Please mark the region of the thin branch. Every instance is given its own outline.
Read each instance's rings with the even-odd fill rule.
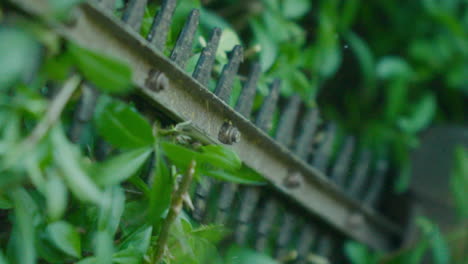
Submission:
[[[68,79],[60,90],[58,94],[53,98],[47,111],[44,116],[40,121],[34,128],[27,138],[22,141],[14,151],[15,152],[11,153],[5,163],[4,169],[10,168],[10,167],[15,165],[18,160],[22,158],[23,155],[31,150],[46,134],[52,126],[59,118],[65,106],[75,91],[79,86],[81,79],[78,75],[73,75]]]
[[[193,159],[190,164],[186,174],[184,175],[178,188],[174,193],[172,198],[170,207],[168,215],[164,221],[157,241],[156,248],[152,263],[157,264],[161,261],[164,255],[164,250],[166,246],[169,235],[169,231],[171,226],[177,217],[180,213],[182,209],[184,197],[189,187],[195,173],[196,162]]]
[[[34,145],[41,140],[54,123],[58,120],[65,106],[75,91],[79,86],[81,79],[78,75],[74,75],[65,82],[62,88],[52,101],[48,110],[45,116],[35,127],[31,134],[26,138],[25,143],[26,144]]]

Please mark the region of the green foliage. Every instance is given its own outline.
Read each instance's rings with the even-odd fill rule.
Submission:
[[[122,100],[132,90],[130,69],[126,64],[97,52],[88,50],[66,41],[38,22],[21,19],[15,26],[0,29],[0,58],[13,67],[0,67],[1,89],[5,92],[0,95],[0,210],[8,216],[0,231],[0,263],[78,263],[82,264],[147,263],[157,246],[155,242],[159,235],[171,203],[178,176],[186,171],[188,164],[194,159],[197,163],[197,177],[212,177],[233,182],[259,184],[266,182],[263,178],[244,165],[232,150],[221,146],[195,144],[198,140],[179,126],[161,127],[158,122],[150,123],[135,107]],[[183,211],[169,232],[171,258],[165,258],[165,263],[207,263],[215,257],[221,259],[215,246],[230,232],[220,226],[193,225]],[[87,123],[79,143],[70,142],[66,133],[73,124],[73,110],[84,91],[85,83],[98,89],[101,93],[91,122]],[[108,145],[108,154],[103,160],[97,159],[95,154],[101,147],[98,140],[104,140]],[[56,110],[59,118],[50,120],[51,112]],[[52,7],[61,9],[70,3],[62,3]],[[63,91],[75,91],[67,97],[61,96]],[[65,106],[59,109],[49,107],[54,104]],[[118,94],[120,98],[110,98],[110,94]],[[65,18],[58,14],[54,19]],[[7,41],[15,45],[4,45]],[[50,97],[51,92],[59,95]]]
[[[122,62],[99,53],[84,49],[75,44],[71,43],[68,46],[68,50],[76,65],[79,70],[87,80],[91,82],[105,92],[114,93],[123,93],[129,90],[131,86],[131,70],[129,66]]]
[[[452,172],[450,184],[453,196],[454,203],[457,208],[456,212],[457,212],[461,221],[468,219],[468,182],[468,152],[465,147],[460,146],[455,149],[455,162],[454,167]]]

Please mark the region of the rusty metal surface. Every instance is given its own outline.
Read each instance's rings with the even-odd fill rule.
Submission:
[[[133,81],[140,93],[151,103],[175,121],[185,121],[190,120],[193,131],[199,134],[202,139],[212,143],[220,144],[218,137],[220,129],[226,121],[234,125],[241,135],[241,141],[228,146],[238,154],[246,165],[260,173],[278,190],[289,197],[300,205],[304,213],[318,217],[339,232],[377,249],[389,250],[394,246],[392,242],[402,234],[399,228],[381,216],[374,209],[362,205],[355,199],[346,194],[323,174],[327,171],[335,131],[335,124],[329,124],[326,139],[315,153],[313,163],[320,167],[320,170],[308,164],[304,159],[311,150],[306,146],[293,146],[298,155],[273,139],[267,134],[277,102],[280,82],[274,80],[271,90],[257,116],[255,124],[247,119],[249,115],[247,109],[240,114],[227,105],[234,76],[242,59],[242,47],[236,47],[231,54],[230,61],[225,67],[216,89],[217,96],[180,68],[177,64],[182,65],[191,51],[187,49],[193,38],[194,29],[193,24],[188,22],[181,35],[186,40],[181,40],[179,51],[173,60],[166,57],[159,51],[166,39],[156,39],[154,33],[151,42],[140,36],[133,28],[139,28],[138,19],[132,20],[135,14],[129,11],[128,18],[130,25],[124,23],[109,12],[104,11],[100,4],[92,3],[83,3],[76,11],[76,22],[69,26],[53,24],[54,29],[67,38],[87,48],[117,57],[130,65],[134,70]],[[47,5],[45,0],[9,0],[32,13],[47,18]],[[148,87],[146,81],[151,71],[163,72],[169,81],[167,89],[153,90]],[[315,109],[308,111],[302,122],[303,129],[312,133],[316,129],[317,115]],[[167,33],[173,11],[174,1],[165,1],[169,7],[162,8],[163,15],[154,23],[164,24]],[[302,182],[295,188],[289,188],[284,185],[284,179],[292,172],[302,175]],[[303,133],[299,137],[298,143],[312,143],[312,135]],[[204,58],[209,62],[201,66],[211,68],[215,48]],[[244,87],[250,87],[247,94],[252,94],[254,84],[259,76],[254,74],[252,82]],[[276,206],[268,204],[265,214],[270,214]],[[206,83],[207,77],[209,70],[205,70],[201,82]],[[270,225],[264,224],[259,232],[263,234]],[[192,21],[198,21],[197,13],[192,13]],[[262,249],[264,241],[257,241],[257,247]],[[240,109],[251,108],[251,101]],[[293,101],[291,113],[297,113]],[[309,244],[309,236],[305,236],[305,244]],[[160,30],[156,25],[151,32]],[[136,5],[143,1],[130,1]],[[138,5],[135,12],[141,13]],[[291,139],[283,138],[287,142]]]

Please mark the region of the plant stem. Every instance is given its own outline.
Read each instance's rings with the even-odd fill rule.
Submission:
[[[168,215],[164,221],[157,241],[156,248],[152,263],[154,264],[158,264],[162,259],[169,235],[170,228],[173,223],[181,211],[183,205],[184,195],[186,194],[195,173],[196,162],[193,159],[190,164],[186,174],[184,175],[178,188],[174,193],[172,198],[170,207]]]
[[[58,94],[53,98],[47,111],[44,117],[40,121],[34,128],[27,138],[22,141],[18,146],[9,156],[5,162],[5,165],[3,169],[7,169],[14,165],[22,158],[25,153],[27,153],[36,146],[39,141],[43,138],[52,126],[59,118],[65,106],[75,91],[79,86],[81,79],[78,75],[73,75],[68,79],[60,90]]]
[[[62,88],[52,101],[48,110],[45,116],[35,127],[31,134],[26,138],[25,143],[26,144],[34,145],[41,140],[53,124],[57,121],[61,114],[65,106],[75,91],[79,86],[81,79],[78,75],[74,75],[65,82]]]

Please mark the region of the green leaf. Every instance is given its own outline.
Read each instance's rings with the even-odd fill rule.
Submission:
[[[232,245],[228,250],[226,256],[226,264],[279,264],[279,262],[264,254],[247,248],[240,247],[236,245]]]
[[[451,179],[450,184],[455,205],[457,209],[456,211],[461,221],[462,219],[468,219],[468,181],[468,151],[462,146],[458,146],[455,150],[454,161],[454,167],[452,171]]]
[[[128,248],[114,253],[112,259],[113,263],[122,264],[141,264],[142,262],[143,257],[138,250],[137,250],[133,248]]]
[[[286,18],[295,19],[299,18],[303,16],[310,10],[311,6],[311,1],[309,0],[283,0],[283,6],[282,10],[283,14]]]
[[[188,166],[192,160],[200,161],[200,153],[187,148],[180,145],[165,141],[166,142],[161,142],[161,146],[165,156],[176,166],[181,170],[185,170]]]
[[[160,146],[155,149],[155,166],[154,175],[152,185],[150,192],[149,205],[150,207],[148,216],[151,221],[157,227],[160,223],[162,217],[170,205],[173,187],[173,180],[166,164],[163,159]]]
[[[100,164],[96,164],[93,171],[93,177],[97,184],[104,185],[112,185],[117,184],[129,178],[137,172],[145,162],[148,158],[151,152],[151,148],[138,148],[140,149],[130,150],[113,157]]]
[[[11,191],[11,195],[14,205],[15,211],[14,232],[15,236],[12,240],[14,244],[14,250],[16,257],[17,263],[26,264],[36,264],[36,250],[34,244],[35,239],[34,216],[34,208],[36,207],[33,199],[23,188],[19,188]]]
[[[104,192],[102,206],[101,205],[98,221],[98,229],[102,231],[106,231],[111,234],[115,234],[120,222],[121,217],[123,213],[125,204],[125,194],[120,186],[111,186]]]
[[[260,54],[259,52],[261,69],[265,72],[269,70],[274,63],[277,57],[278,51],[277,44],[276,40],[271,37],[271,36],[261,24],[255,21],[251,21],[251,25],[256,41],[260,46]]]
[[[119,250],[133,249],[137,251],[140,255],[144,255],[147,251],[150,245],[152,232],[153,228],[152,226],[143,226],[141,227],[140,227],[136,230],[128,235],[119,246]]]
[[[373,98],[375,82],[375,66],[374,57],[371,50],[367,44],[364,40],[354,33],[351,32],[346,35],[346,38],[358,61],[359,65],[361,69],[361,74],[363,81],[363,86],[367,89],[369,89],[369,97]]]
[[[55,173],[51,173],[48,175],[48,179],[45,186],[45,192],[47,207],[47,212],[50,220],[53,221],[60,219],[63,215],[67,207],[67,203],[68,199],[67,194],[67,190],[65,184],[61,178]]]
[[[245,166],[242,166],[241,169],[235,171],[221,170],[211,169],[213,170],[202,170],[201,174],[208,176],[221,180],[242,184],[261,185],[266,183],[266,180],[260,175],[251,169]]]
[[[348,241],[345,245],[345,249],[344,249],[346,256],[350,259],[353,264],[370,264],[375,263],[371,260],[374,258],[372,253],[366,246],[356,242]]]
[[[98,205],[101,204],[102,198],[102,192],[95,184],[82,167],[79,161],[80,156],[77,150],[65,137],[59,127],[56,127],[51,133],[53,147],[54,149],[54,158],[59,168],[62,172],[62,177],[64,178],[67,185],[73,194],[78,198],[83,201],[91,202]]]
[[[113,240],[111,235],[106,231],[98,231],[96,234],[94,243],[95,249],[96,263],[103,264],[112,264],[112,256],[114,252]]]
[[[47,228],[47,232],[49,236],[51,241],[57,248],[61,250],[65,253],[69,255],[77,258],[81,258],[81,240],[80,236],[75,227],[68,223],[64,221],[60,221],[50,224]]]
[[[94,51],[88,50],[72,43],[69,43],[68,50],[72,56],[79,70],[84,76],[89,81],[95,85],[104,92],[113,93],[124,93],[129,91],[131,87],[132,75],[130,67],[125,63],[110,57]]]
[[[429,126],[435,115],[436,111],[437,104],[435,96],[431,93],[426,93],[413,108],[409,116],[400,120],[399,120],[398,124],[402,130],[408,133],[416,133]]]
[[[75,263],[76,264],[98,264],[96,257],[89,257],[85,258],[81,260],[80,261]]]
[[[21,30],[4,25],[0,29],[0,60],[4,66],[0,67],[0,91],[1,91],[9,87],[18,81],[27,77],[33,72],[38,62],[40,49],[38,44],[31,35]]]
[[[95,122],[99,134],[107,141],[114,146],[120,148],[138,148],[152,146],[154,140],[153,138],[151,125],[137,112],[133,110],[130,106],[118,101],[111,101],[105,102],[105,101],[96,109]]]
[[[2,252],[1,250],[0,252],[0,264],[7,264],[9,263]]]
[[[13,206],[12,202],[8,199],[7,198],[2,196],[1,194],[0,197],[0,209],[3,210],[7,210],[12,208]]]
[[[380,59],[376,66],[377,70],[377,76],[382,79],[401,78],[408,78],[412,72],[411,68],[405,60],[399,57],[392,56],[388,56]]]
[[[212,243],[218,243],[230,233],[229,230],[222,225],[203,225],[191,231],[191,234],[200,238],[206,239],[206,240],[211,242]]]
[[[229,170],[236,170],[241,168],[242,162],[235,152],[232,151],[232,150],[221,145],[209,145],[201,147],[202,152],[199,156],[198,161],[203,162],[209,163],[218,168]]]

